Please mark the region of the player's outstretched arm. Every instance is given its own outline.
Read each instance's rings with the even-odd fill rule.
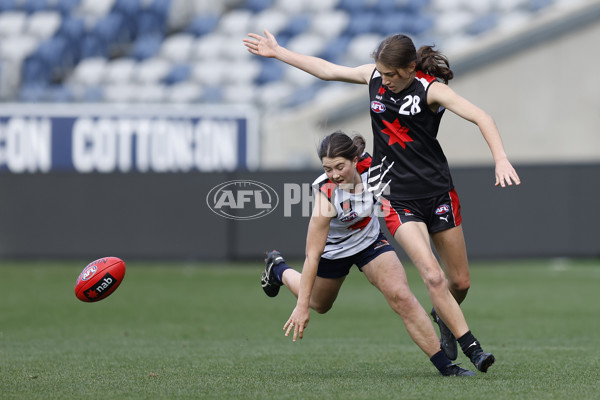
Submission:
[[[366,64],[355,68],[338,65],[320,58],[301,54],[292,51],[278,44],[276,38],[266,28],[263,36],[253,33],[249,33],[247,38],[243,39],[243,42],[249,52],[256,55],[277,59],[306,72],[320,79],[328,81],[340,81],[358,84],[368,84],[371,75],[375,67],[375,64]]]
[[[295,342],[298,338],[302,339],[304,331],[308,324],[310,317],[310,300],[317,273],[319,261],[325,247],[329,230],[330,221],[335,214],[335,210],[327,198],[322,193],[317,193],[308,229],[306,248],[306,256],[302,271],[296,306],[283,328],[287,337],[293,331],[293,341]]]
[[[520,178],[510,162],[505,152],[500,134],[494,119],[484,111],[453,91],[449,86],[439,82],[435,82],[430,88],[428,92],[428,103],[431,104],[441,105],[463,118],[477,125],[488,145],[492,154],[495,164],[495,186],[499,186],[503,187],[515,185],[520,185]]]

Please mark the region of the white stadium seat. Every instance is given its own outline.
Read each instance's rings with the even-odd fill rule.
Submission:
[[[23,12],[17,11],[9,11],[7,12],[0,13],[0,37],[10,37],[22,34],[26,28],[27,14]]]
[[[125,84],[131,82],[133,79],[136,68],[136,62],[134,59],[124,58],[120,58],[108,62],[105,69],[103,81],[109,84],[117,84],[121,83]]]
[[[80,84],[86,86],[98,86],[103,79],[107,64],[107,59],[102,57],[96,57],[92,58],[88,58],[81,61],[75,68],[70,78],[70,83],[75,84]]]
[[[27,35],[22,35],[9,38],[11,39],[0,40],[0,59],[18,63],[20,63],[28,56],[33,53],[39,44],[39,39],[35,37]]]
[[[193,82],[185,81],[166,88],[166,101],[173,103],[187,103],[200,101],[202,97],[203,90],[201,85]]]
[[[174,62],[183,62],[189,60],[193,46],[196,38],[193,35],[185,33],[179,33],[167,37],[164,41],[159,53],[161,57]]]
[[[172,67],[172,63],[162,58],[152,58],[139,62],[135,71],[134,77],[138,82],[145,83],[155,83],[160,81],[168,74]]]
[[[62,21],[62,17],[60,13],[53,11],[41,11],[35,13],[30,16],[27,22],[26,32],[38,37],[43,40],[50,38],[56,33],[60,26]]]

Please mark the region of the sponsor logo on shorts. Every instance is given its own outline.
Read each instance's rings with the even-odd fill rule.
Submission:
[[[385,105],[382,103],[378,101],[372,101],[371,104],[371,110],[376,113],[383,113],[386,109]]]
[[[449,205],[443,204],[445,205],[441,205],[438,207],[437,208],[435,212],[436,215],[442,215],[447,213],[451,210],[450,209]]]
[[[386,239],[379,241],[375,244],[374,250],[376,250],[382,247],[389,245],[389,243]]]

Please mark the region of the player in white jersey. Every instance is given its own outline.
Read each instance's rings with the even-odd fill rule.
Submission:
[[[325,173],[313,182],[314,196],[314,205],[308,229],[305,260],[301,273],[288,266],[279,252],[274,250],[267,255],[266,266],[261,278],[261,285],[268,296],[275,297],[283,284],[297,297],[296,306],[283,328],[287,337],[293,330],[293,340],[302,339],[310,318],[310,308],[319,313],[325,313],[331,308],[345,279],[353,265],[357,265],[371,283],[381,291],[391,307],[402,319],[410,336],[444,376],[471,376],[476,374],[453,363],[443,352],[432,323],[424,309],[409,288],[404,269],[394,250],[381,232],[376,211],[376,201],[367,189],[367,180],[371,157],[364,153],[365,141],[360,135],[353,138],[338,130],[325,138],[320,145],[319,154]]]

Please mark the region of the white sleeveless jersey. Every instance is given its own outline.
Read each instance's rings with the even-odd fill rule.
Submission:
[[[380,224],[375,212],[376,202],[372,193],[367,190],[368,169],[371,163],[371,157],[365,153],[356,167],[361,174],[364,190],[360,193],[350,193],[341,189],[327,178],[325,172],[312,183],[313,192],[316,196],[320,192],[326,196],[335,208],[337,215],[331,220],[325,248],[322,257],[328,259],[338,259],[353,255],[363,250],[375,242],[380,232]]]

